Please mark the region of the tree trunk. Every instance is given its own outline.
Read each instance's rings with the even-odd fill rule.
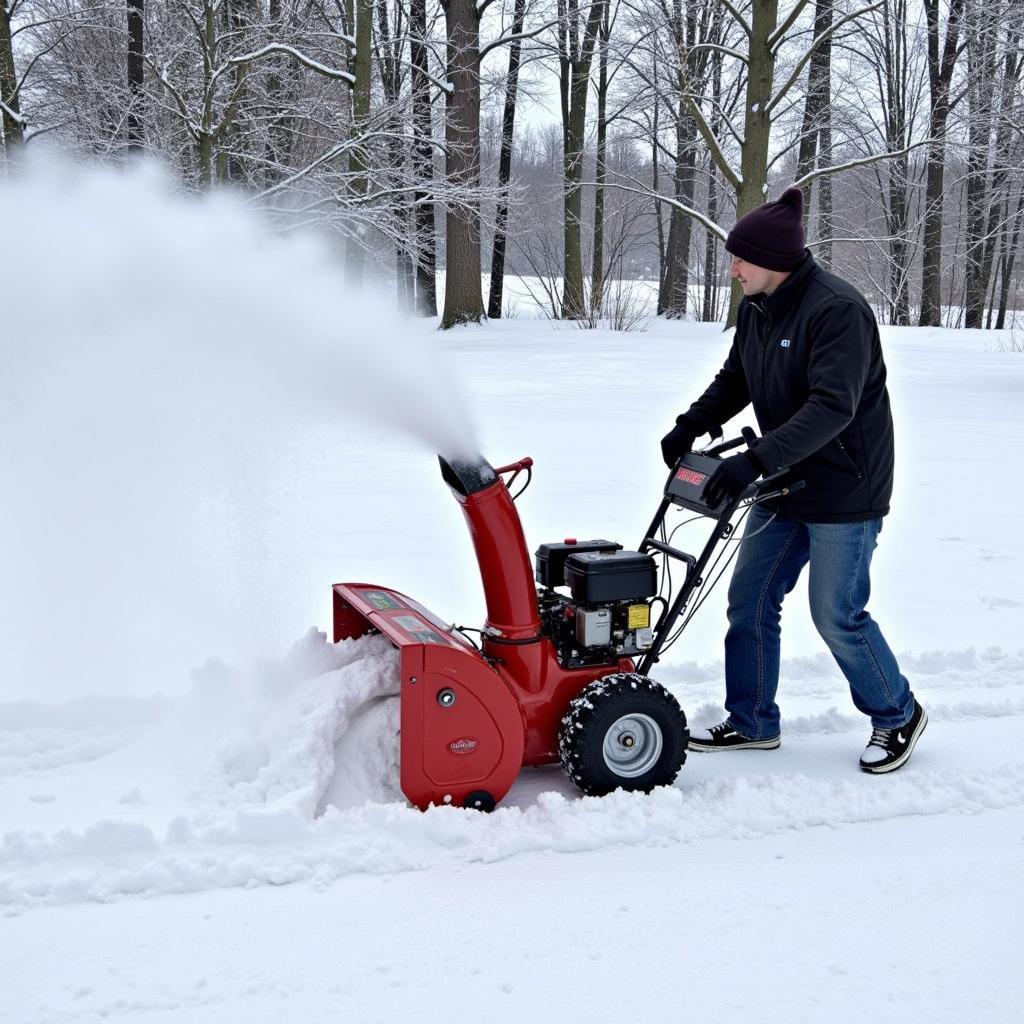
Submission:
[[[1010,171],[1017,163],[1014,152],[1014,108],[1021,75],[1024,70],[1024,55],[1020,50],[1021,34],[1016,28],[1007,26],[998,116],[996,122],[995,164],[992,174],[989,209],[985,233],[985,242],[982,257],[981,275],[983,280],[993,279],[993,298],[990,303],[989,324],[993,314],[996,275],[993,270],[997,245],[1001,248],[1005,260],[1010,202]]]
[[[718,238],[712,231],[705,231],[705,252],[704,285],[702,307],[702,321],[709,322],[716,320],[718,310]],[[721,129],[722,73],[722,53],[716,50],[711,52],[711,81],[712,117],[710,124],[711,131],[718,137]],[[709,160],[707,209],[709,219],[717,224],[719,215],[718,196],[718,178],[714,160]],[[711,37],[716,41],[721,39],[723,15],[723,9],[720,4],[716,6],[712,24]]]
[[[437,316],[436,282],[435,206],[429,188],[433,180],[433,132],[429,80],[427,76],[428,54],[426,45],[427,29],[426,0],[411,0],[410,14],[411,26],[411,48],[410,57],[413,70],[411,78],[414,137],[412,160],[417,185],[423,184],[415,193],[416,283],[416,309],[421,316]]]
[[[498,175],[499,198],[497,206],[491,265],[487,314],[488,318],[497,319],[502,316],[502,309],[508,216],[509,210],[507,193],[511,175],[511,165],[521,48],[521,39],[514,39],[510,45],[509,63],[504,104]],[[525,18],[525,0],[515,0],[512,30],[513,37],[522,32]]]
[[[577,8],[575,0],[569,0],[569,20],[563,23],[560,88],[563,120],[564,230],[562,318],[583,319],[587,314],[583,278],[582,245],[582,180],[587,104],[590,82],[590,68],[605,0],[591,0],[582,41],[578,40]],[[560,11],[564,14],[563,0],[559,0]]]
[[[23,122],[21,114],[16,67],[13,50],[8,0],[0,0],[0,101],[4,105],[0,109],[0,124],[2,124],[2,141],[7,158],[11,160],[13,149],[23,143]]]
[[[408,178],[407,157],[408,153],[401,113],[401,98],[405,77],[404,51],[407,34],[404,23],[405,8],[397,4],[393,11],[394,23],[388,18],[391,13],[386,3],[379,1],[376,5],[378,73],[388,118],[388,169],[378,173],[382,189],[400,188]],[[395,208],[391,215],[396,256],[396,297],[400,310],[412,310],[414,299],[411,250],[415,248],[413,235],[409,230],[413,222],[413,214],[407,193],[403,191],[396,193]]]
[[[399,307],[404,311],[413,309],[414,304],[415,280],[413,270],[413,261],[408,251],[401,247],[396,247],[396,278]],[[406,220],[411,220],[411,211],[402,210]]]
[[[688,298],[690,245],[692,234],[692,219],[676,207],[672,207],[664,273],[659,291],[658,314],[673,318],[685,318]],[[674,196],[681,203],[692,207],[695,187],[696,123],[686,112],[685,104],[681,101],[676,120],[676,166],[673,178]]]
[[[686,207],[693,207],[695,184],[697,125],[686,99],[688,94],[701,91],[707,63],[705,55],[695,48],[699,40],[697,5],[693,0],[686,0],[685,13],[682,0],[675,0],[672,13],[678,88],[680,98],[676,121],[676,164],[674,176],[675,199]],[[659,295],[658,312],[673,318],[685,317],[688,301],[690,252],[692,233],[692,219],[678,208],[672,207],[668,252]]]
[[[1017,209],[1013,219],[1013,227],[1012,236],[1004,247],[1004,257],[1000,285],[999,311],[996,323],[996,329],[1004,329],[1015,262],[1021,239],[1021,230],[1024,223],[1024,193],[1018,197]]]
[[[909,262],[910,256],[909,218],[910,201],[909,188],[909,157],[905,154],[885,162],[885,182],[879,177],[880,192],[883,198],[887,232],[889,237],[888,293],[886,299],[889,322],[903,326],[910,324]],[[883,93],[885,146],[889,152],[898,152],[907,148],[909,140],[908,110],[910,73],[906,0],[896,0],[884,6],[881,26],[883,32],[881,64],[877,71]]]
[[[932,141],[928,149],[922,260],[922,287],[919,326],[939,326],[941,322],[942,233],[944,198],[945,143],[950,109],[949,100],[950,84],[958,52],[958,39],[965,0],[950,0],[945,41],[940,57],[939,34],[939,0],[924,0],[928,30],[928,64],[930,107],[929,137]]]
[[[246,133],[240,124],[247,103],[242,91],[245,87],[246,75],[244,68],[236,67],[233,75],[235,87],[232,103],[239,112],[230,121],[219,141],[221,151],[218,155],[218,180],[246,183],[249,169]],[[223,5],[226,36],[244,42],[254,26],[263,19],[260,0],[227,0]]]
[[[710,323],[716,319],[718,303],[718,238],[712,231],[705,231],[704,286],[703,290],[701,320]],[[709,167],[708,194],[707,205],[709,219],[717,224],[718,216],[718,186],[716,170],[713,164]]]
[[[351,88],[352,111],[351,132],[356,139],[365,129],[369,115],[371,98],[371,57],[373,0],[353,0],[354,6],[355,46],[354,73],[355,81]],[[351,177],[350,190],[357,203],[367,196],[369,189],[368,172],[366,156],[361,146],[356,144],[350,152],[348,164]],[[362,282],[365,269],[365,249],[359,239],[349,236],[346,249],[346,268],[349,280],[356,285]]]
[[[893,159],[888,168],[887,225],[890,237],[890,318],[892,323],[902,326],[910,325],[908,211],[909,204],[908,189],[909,162],[907,157]]]
[[[653,73],[655,89],[653,104],[652,121],[652,190],[655,195],[659,195],[660,179],[659,171],[660,165],[660,155],[658,138],[660,129],[659,113],[660,115],[657,63],[655,62]],[[659,286],[664,276],[665,270],[665,245],[664,230],[660,200],[653,199],[653,210],[655,219],[658,256],[658,276]]]
[[[265,151],[264,187],[268,189],[283,179],[282,168],[288,164],[292,135],[283,112],[285,89],[283,74],[284,63],[281,56],[269,57],[269,69],[266,80],[267,102],[271,119],[268,129]],[[270,0],[268,9],[271,30],[276,36],[283,30],[281,0]]]
[[[126,119],[127,144],[129,152],[140,152],[143,148],[143,125],[140,113],[144,92],[144,64],[143,60],[144,44],[144,0],[127,0],[127,19],[128,41],[126,70],[130,104]]]
[[[448,183],[462,194],[457,201],[449,201],[446,216],[446,285],[441,328],[484,320],[481,280],[481,252],[479,214],[470,197],[478,191],[480,179],[480,146],[479,17],[475,0],[443,0],[446,18],[448,82],[453,86],[446,97],[446,167]]]
[[[967,14],[968,104],[968,145],[966,187],[967,215],[967,233],[965,279],[965,327],[975,329],[982,328],[987,285],[984,265],[985,261],[987,218],[989,203],[989,164],[993,125],[992,120],[996,65],[996,26],[989,13],[972,7]],[[998,20],[999,4],[994,2],[995,15]]]
[[[768,38],[777,26],[778,0],[754,0],[751,10],[751,28],[744,128],[744,143],[741,150],[740,186],[737,192],[737,220],[767,201],[767,174],[771,117],[767,107],[772,97],[773,82],[775,69],[775,55],[768,45]],[[735,323],[739,302],[742,297],[741,289],[733,283],[728,319],[730,325]]]
[[[797,180],[819,166],[825,166],[826,150],[830,163],[831,153],[831,41],[829,37],[813,51],[809,64],[807,86],[796,175]],[[818,238],[826,240],[825,244],[816,248],[816,257],[827,265],[831,263],[831,243],[827,241],[831,235],[831,194],[828,175],[817,178],[818,206]],[[812,36],[816,38],[831,27],[833,18],[833,0],[817,0]],[[812,183],[805,196],[804,211],[805,227],[810,220]]]
[[[741,153],[741,185],[737,195],[737,219],[766,202],[768,193],[767,174],[771,120],[767,107],[772,95],[775,66],[775,56],[768,45],[768,38],[776,26],[779,0],[756,0],[752,5],[752,17],[744,129],[744,142]]]
[[[600,32],[600,51],[597,96],[598,101],[594,212],[590,304],[592,315],[596,317],[602,312],[605,286],[604,251],[604,222],[607,140],[608,53],[610,32],[609,17],[609,7],[605,3]]]

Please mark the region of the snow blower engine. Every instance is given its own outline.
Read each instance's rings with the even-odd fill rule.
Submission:
[[[684,763],[689,735],[685,716],[674,695],[647,675],[662,653],[673,644],[732,559],[719,566],[733,531],[736,510],[794,490],[764,481],[714,508],[703,500],[704,489],[723,452],[755,440],[750,430],[742,437],[681,458],[668,477],[660,506],[636,551],[605,539],[542,544],[531,563],[515,501],[532,480],[531,458],[495,469],[482,457],[464,461],[440,458],[442,476],[463,509],[474,545],[488,612],[482,631],[449,625],[405,594],[375,584],[345,583],[333,587],[334,642],[373,633],[383,633],[400,651],[400,785],[410,802],[423,810],[435,803],[491,810],[508,792],[522,767],[559,762],[585,795],[602,795],[618,788],[647,791],[673,782]],[[713,521],[712,533],[698,556],[676,548],[664,521],[673,507]],[[685,569],[673,594],[672,566]],[[522,474],[526,478],[514,496],[511,490]]]

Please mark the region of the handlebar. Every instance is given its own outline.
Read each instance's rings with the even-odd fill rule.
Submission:
[[[527,472],[526,484],[512,497],[514,501],[529,485],[532,480],[532,471],[533,461],[532,457],[527,456],[513,463],[495,469],[495,473],[500,477],[511,471],[512,475],[505,483],[506,488],[510,491],[515,481],[524,470]]]
[[[703,500],[704,486],[716,467],[714,463],[720,461],[722,454],[745,445],[748,450],[754,448],[759,438],[751,427],[743,427],[739,437],[735,437],[703,450],[685,455],[678,460],[670,475],[665,494],[666,499],[680,503],[691,509],[716,518],[729,518],[737,506],[744,501],[754,504],[790,494],[803,488],[806,484],[802,480],[771,490],[766,490],[766,486],[790,473],[790,467],[786,466],[761,478],[733,501],[714,507],[705,504]]]
[[[517,461],[501,467],[495,468],[495,474],[501,475],[507,472],[514,471],[518,472],[524,469],[530,469],[533,465],[533,458],[528,456]]]

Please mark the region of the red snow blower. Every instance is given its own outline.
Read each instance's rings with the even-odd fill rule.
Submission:
[[[462,628],[447,624],[411,598],[375,584],[347,583],[333,585],[334,641],[382,632],[400,651],[400,780],[402,792],[418,808],[444,803],[489,811],[507,794],[522,767],[559,762],[584,794],[601,795],[618,788],[643,791],[672,783],[684,763],[689,736],[685,716],[674,695],[646,675],[663,651],[675,641],[732,557],[677,626],[717,547],[734,533],[731,520],[737,508],[783,494],[797,486],[767,492],[764,483],[715,508],[703,502],[703,491],[723,452],[754,439],[747,430],[743,437],[682,458],[670,475],[658,510],[636,552],[604,539],[541,544],[533,571],[515,501],[533,477],[530,457],[496,469],[480,456],[474,461],[440,460],[442,475],[465,513],[481,573],[488,614],[477,646]],[[714,530],[698,557],[673,547],[664,520],[673,506],[715,520]],[[685,578],[673,597],[671,566],[685,564]],[[514,497],[510,490],[523,472],[526,480]],[[718,567],[724,547],[707,575]]]

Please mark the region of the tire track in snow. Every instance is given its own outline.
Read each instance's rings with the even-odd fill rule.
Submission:
[[[0,906],[8,916],[39,906],[206,891],[215,888],[308,883],[319,889],[353,873],[388,874],[443,865],[500,861],[526,852],[587,852],[607,847],[689,844],[722,837],[746,839],[822,826],[840,827],[913,815],[970,815],[1024,804],[1024,763],[1006,763],[996,767],[930,776],[912,768],[878,786],[878,780],[824,780],[797,773],[760,777],[711,778],[696,785],[660,789],[648,795],[618,792],[604,798],[572,799],[549,791],[528,808],[500,807],[490,816],[442,806],[422,813],[399,804],[371,805],[345,812],[332,811],[311,822],[295,807],[270,812],[240,811],[232,822],[196,830],[183,820],[173,822],[162,840],[144,826],[104,821],[80,833],[64,832],[52,837],[20,832],[6,834],[0,846]]]
[[[142,729],[127,729],[94,727],[88,730],[44,729],[8,730],[0,731],[0,778],[17,776],[32,773],[40,774],[56,769],[92,762],[126,746],[141,735]]]
[[[650,845],[757,836],[824,825],[836,827],[919,814],[967,814],[1024,804],[1024,762],[955,769],[940,763],[941,776],[918,765],[885,780],[816,777],[795,771],[755,776],[682,777],[677,787],[646,795],[620,793],[598,800],[544,791],[525,806],[502,806],[490,817],[447,807],[421,813],[398,802],[383,802],[380,794],[394,791],[394,778],[363,806],[340,810],[329,803],[336,790],[373,784],[373,779],[337,779],[347,770],[334,745],[361,719],[360,701],[380,701],[388,690],[394,652],[379,636],[337,647],[310,633],[282,663],[253,678],[221,666],[202,676],[191,704],[173,709],[179,720],[171,738],[206,729],[198,745],[178,752],[193,764],[193,798],[186,813],[148,823],[123,819],[119,810],[82,828],[51,833],[14,828],[0,839],[0,905],[6,913],[61,903],[202,891],[223,887],[306,882],[318,887],[355,872],[385,874],[451,863],[498,860],[528,852],[593,850],[608,845]],[[1024,655],[965,651],[918,655],[909,671],[930,672],[921,692],[934,722],[971,722],[1024,716],[1024,697],[1006,693],[1019,684]],[[865,729],[863,717],[834,709],[785,719],[785,732],[795,738]],[[47,752],[32,746],[48,723],[41,705],[6,734],[16,761]],[[365,756],[380,740],[372,728],[353,752],[360,766],[397,774],[381,755]],[[929,697],[935,679],[974,696],[990,691],[993,700],[934,701]],[[797,659],[796,672],[817,687],[824,658]],[[690,715],[693,721],[718,719],[719,705],[707,702]],[[101,719],[85,717],[80,738],[101,738]]]

